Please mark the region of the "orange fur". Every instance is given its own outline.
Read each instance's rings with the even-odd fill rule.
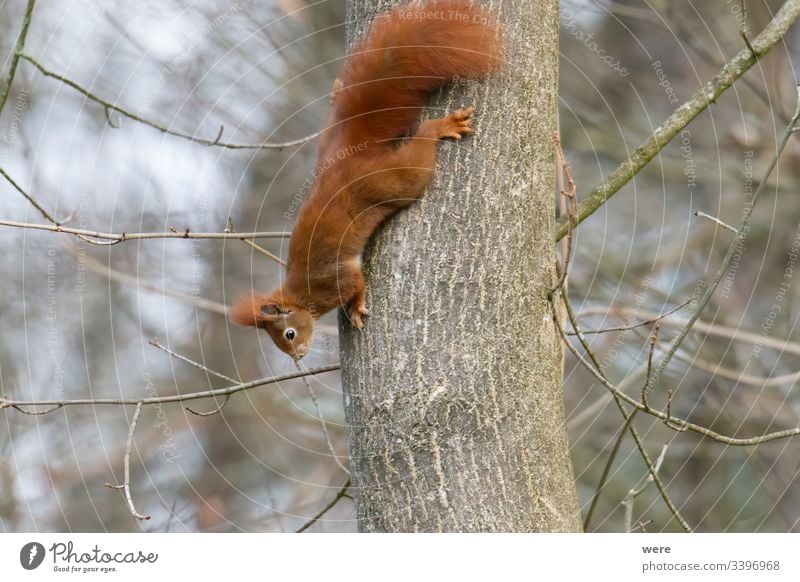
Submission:
[[[286,277],[283,286],[269,295],[254,295],[237,301],[231,308],[231,318],[239,324],[263,327],[274,337],[297,323],[300,312],[315,318],[339,306],[347,306],[352,322],[360,328],[367,312],[364,302],[364,284],[359,258],[371,234],[391,215],[420,197],[432,176],[439,140],[471,134],[471,108],[462,109],[442,118],[426,121],[413,131],[418,116],[433,91],[457,77],[474,78],[488,74],[500,66],[502,49],[499,28],[491,23],[491,13],[464,0],[441,0],[428,3],[402,6],[376,18],[368,34],[355,47],[346,60],[341,80],[334,83],[331,115],[320,142],[315,181],[297,219],[290,242]],[[277,324],[273,317],[264,318],[264,305],[274,305],[285,315]],[[300,350],[276,340],[278,347],[297,358]],[[306,349],[311,340],[311,332],[296,341]]]

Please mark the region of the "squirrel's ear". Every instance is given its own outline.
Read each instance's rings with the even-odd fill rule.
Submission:
[[[276,321],[282,315],[286,313],[278,304],[271,303],[269,304],[263,304],[260,309],[261,313],[266,319],[268,321]]]

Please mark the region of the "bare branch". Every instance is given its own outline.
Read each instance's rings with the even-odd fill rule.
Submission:
[[[266,256],[275,262],[276,262],[282,266],[286,267],[288,264],[276,255],[270,252],[247,238],[243,238],[242,241],[243,242],[258,252]]]
[[[63,407],[64,406],[59,404],[48,409],[40,411],[29,411],[25,410],[18,405],[12,405],[11,407],[23,414],[34,416],[44,415],[49,414]],[[1,398],[0,402],[2,402]]]
[[[44,218],[55,225],[59,225],[58,221],[49,214],[39,202],[18,185],[18,183],[0,166],[0,174],[18,192],[32,205],[41,213]]]
[[[628,414],[623,404],[623,400],[618,394],[612,393],[613,398],[625,422],[623,428],[620,432],[608,459],[584,523],[584,530],[588,530],[591,518],[599,500],[600,495],[605,484],[625,433],[625,429],[630,433],[635,445],[647,468],[665,504],[681,527],[688,532],[692,530],[667,492],[645,448],[642,440],[632,423],[640,409],[636,408]],[[589,346],[580,330],[579,324],[566,293],[562,290],[562,296],[571,324],[576,331],[579,340],[596,367],[589,370],[594,374],[608,381],[596,357]],[[563,340],[574,354],[578,353],[568,340],[560,323],[556,321],[556,326]],[[556,308],[551,294],[550,301],[553,318],[556,319]],[[586,365],[590,365],[585,360],[581,360]],[[622,393],[617,388],[616,392]]]
[[[222,411],[229,402],[231,397],[230,394],[225,396],[225,400],[216,408],[209,411],[201,412],[194,409],[188,406],[185,407],[186,410],[192,414],[201,417],[209,417],[221,413]]]
[[[237,233],[227,230],[221,233],[193,233],[187,228],[182,231],[172,228],[170,232],[158,233],[124,233],[118,234],[65,227],[61,225],[72,220],[73,212],[64,220],[59,222],[32,196],[19,186],[17,182],[0,167],[0,174],[48,220],[52,225],[0,220],[0,226],[6,226],[71,234],[83,241],[96,246],[112,246],[129,240],[146,239],[163,239],[167,238],[184,239],[228,239],[241,240],[258,249],[280,263],[284,264],[280,259],[249,240],[251,238],[285,238],[291,235],[287,232],[263,232]]]
[[[632,526],[631,528],[634,500],[645,490],[647,484],[654,481],[652,473],[642,481],[640,486],[630,489],[622,503],[625,509],[625,526],[623,531],[628,532],[632,532]],[[654,466],[656,475],[660,469],[665,457],[668,448],[668,444],[664,444]],[[641,521],[639,526],[643,527]]]
[[[26,39],[32,18],[32,14],[35,4],[35,0],[28,0],[23,18],[22,26],[15,45],[15,52],[11,59],[11,63],[3,92],[0,96],[0,116],[6,105],[15,76],[20,57],[20,53],[24,50]]]
[[[686,432],[688,429],[672,423],[672,419],[671,408],[673,396],[673,390],[669,389],[667,393],[667,399],[666,412],[667,418],[663,421],[668,427],[678,432]]]
[[[739,33],[749,50],[755,55],[756,52],[750,41],[749,36],[750,32],[749,27],[749,23],[746,0],[741,0],[740,4],[741,8],[741,13]]]
[[[615,396],[617,396],[627,403],[646,413],[663,420],[670,420],[669,426],[675,430],[688,430],[707,437],[724,444],[738,446],[750,446],[800,435],[800,427],[778,431],[755,437],[745,438],[736,438],[720,434],[707,428],[682,419],[671,417],[660,411],[644,405],[620,390],[609,381],[586,360],[569,341],[562,327],[556,322],[557,327],[562,339],[576,358],[593,376]]]
[[[563,260],[564,264],[557,282],[550,290],[551,295],[556,290],[563,289],[568,273],[573,246],[573,242],[572,231],[577,224],[577,206],[575,196],[576,186],[573,180],[566,160],[558,133],[554,133],[553,139],[559,164],[561,169],[559,180],[560,184],[566,182],[567,190],[561,189],[561,196],[566,202],[569,222],[568,225],[567,242]]]
[[[282,266],[286,267],[287,265],[282,259],[262,247],[251,240],[246,239],[242,239],[243,242],[258,252],[259,252]],[[225,230],[226,233],[234,233],[235,231],[232,220],[229,216],[228,220],[228,224]],[[286,233],[287,238],[291,233]]]
[[[635,408],[632,413],[627,416],[618,434],[605,465],[588,510],[583,524],[584,532],[588,532],[591,521],[599,501],[601,493],[606,484],[615,460],[625,436],[628,432],[632,422],[636,415],[637,411]]]
[[[78,255],[78,250],[70,240],[61,239],[65,248],[85,266],[94,272],[110,280],[118,282],[131,287],[147,291],[182,302],[188,305],[224,316],[227,316],[227,306],[211,300],[179,292],[158,284],[152,283],[135,276],[111,268],[86,254]]]
[[[204,365],[189,358],[162,345],[157,338],[153,337],[148,343],[152,346],[162,351],[175,358],[191,365],[208,373],[235,385],[241,384],[241,380],[236,380],[228,376],[213,370]]]
[[[112,128],[117,129],[119,128],[119,126],[115,124],[111,118],[110,114],[110,110],[108,107],[104,107],[104,112],[106,119],[108,123]]]
[[[327,424],[320,407],[316,394],[307,377],[303,377],[303,381],[310,394],[314,406],[330,453],[336,463],[346,474],[350,475],[350,470],[340,461],[332,442],[329,432],[327,428]],[[295,362],[299,371],[301,369],[298,362]]]
[[[692,328],[694,332],[700,332],[717,337],[722,337],[743,342],[757,344],[785,353],[800,356],[800,343],[791,342],[787,339],[777,339],[750,332],[740,330],[734,327],[698,320]],[[580,318],[593,315],[606,315],[612,313],[623,317],[641,314],[651,319],[659,317],[658,315],[628,308],[593,307],[585,309],[579,314]],[[666,319],[660,319],[662,326],[681,327],[686,324],[686,319]],[[608,328],[612,331],[626,329],[628,325],[621,328]],[[582,334],[588,334],[588,331],[583,331]]]
[[[129,431],[126,443],[124,458],[124,481],[122,485],[113,485],[110,483],[105,483],[106,487],[114,489],[122,489],[129,509],[133,517],[138,520],[150,520],[152,516],[139,513],[136,509],[133,501],[130,489],[130,456],[134,434],[142,409],[142,401],[137,403],[135,411],[129,427]]]
[[[696,211],[694,214],[696,216],[708,219],[720,226],[735,233],[738,233],[738,230],[734,227],[726,223],[715,217],[700,211]]]
[[[637,148],[629,158],[621,163],[609,176],[607,180],[593,188],[578,205],[578,224],[590,216],[623,187],[656,156],[667,143],[712,103],[739,78],[778,43],[784,36],[800,14],[800,0],[786,0],[773,19],[751,43],[751,48],[745,48],[721,68],[718,73],[656,129],[654,133]],[[560,240],[568,233],[570,218],[562,217],[557,221],[555,240]]]
[[[176,230],[171,232],[111,233],[65,227],[55,223],[51,225],[4,220],[0,220],[0,226],[39,230],[61,233],[110,241],[115,244],[132,240],[151,239],[225,239],[242,240],[260,238],[286,238],[290,236],[290,232],[274,231],[248,232],[239,233],[235,232],[192,232],[187,229],[182,231]],[[7,178],[7,174],[0,167],[0,174]],[[32,198],[28,199],[38,208],[37,204]],[[87,240],[86,242],[97,244],[95,241]]]
[[[243,391],[283,381],[334,371],[340,369],[340,363],[287,374],[254,380],[250,382],[237,384],[229,387],[199,391],[189,393],[140,399],[112,398],[53,400],[14,400],[4,397],[0,399],[0,410],[7,408],[15,408],[19,406],[44,406],[109,405],[149,405],[182,402],[199,399],[231,395]]]
[[[800,379],[800,371],[771,377],[756,376],[728,368],[720,364],[713,363],[702,360],[696,357],[685,357],[680,354],[676,354],[675,358],[689,364],[690,367],[698,368],[714,376],[720,376],[738,383],[745,384],[762,388],[785,385],[791,386]]]
[[[242,150],[253,150],[280,149],[303,144],[316,138],[323,132],[320,131],[299,139],[280,143],[270,143],[266,142],[251,144],[241,144],[224,142],[220,141],[223,127],[215,139],[207,139],[176,131],[148,120],[117,105],[103,99],[71,80],[47,69],[31,56],[20,51],[15,54],[15,58],[26,60],[39,70],[43,75],[57,80],[79,92],[89,99],[103,106],[107,112],[111,110],[117,112],[126,117],[155,129],[163,133],[191,141],[202,145],[219,147],[227,149]]]
[[[793,133],[793,128],[800,118],[800,86],[797,86],[797,99],[794,113],[786,128],[775,152],[761,181],[747,204],[743,213],[737,235],[730,243],[724,258],[711,282],[707,285],[689,319],[672,342],[666,353],[655,368],[653,382],[658,380],[700,316],[728,269],[739,247],[743,245],[748,233],[748,224],[760,196],[766,186],[767,181],[777,164],[781,154]],[[646,391],[649,395],[650,386]]]
[[[323,516],[339,502],[344,497],[348,497],[347,492],[351,485],[351,481],[349,477],[347,480],[337,493],[335,497],[319,512],[308,521],[304,525],[297,529],[295,533],[301,533],[306,530]]]
[[[660,315],[652,317],[644,321],[634,324],[622,326],[597,329],[598,330],[582,330],[580,333],[584,335],[605,333],[617,331],[626,331],[656,323],[678,311],[690,303],[693,299],[688,299],[676,307]],[[577,335],[577,332],[568,332],[568,335]],[[581,316],[586,314],[585,310],[581,315]]]
[[[653,357],[658,336],[659,326],[656,325],[651,336],[648,353],[646,378],[642,388],[641,399],[642,403],[647,407],[649,407],[647,400],[647,396],[651,388],[652,376],[652,367]]]
[[[152,338],[148,343],[152,346],[161,350],[173,357],[189,364],[210,374],[222,379],[234,385],[240,384],[239,381],[213,370],[202,364],[172,350],[160,344],[158,338]],[[222,404],[213,410],[206,412],[199,412],[188,406],[184,408],[189,412],[197,416],[206,417],[220,413],[230,400],[231,395],[227,394]]]
[[[614,400],[625,422],[608,459],[584,523],[584,530],[588,529],[594,511],[626,431],[630,433],[641,456],[666,505],[682,528],[688,532],[692,530],[668,494],[655,469],[640,437],[632,423],[639,409],[635,409],[629,414],[623,405],[621,397],[614,394]],[[572,245],[573,233],[571,225],[567,235],[567,257],[563,274],[557,261],[555,267],[559,282],[557,286],[549,290],[548,297],[553,319],[562,339],[574,353],[577,353],[567,338],[558,316],[555,300],[555,292],[559,291],[571,324],[576,333],[581,344],[595,366],[591,371],[607,380],[601,365],[581,331],[566,290],[567,281],[568,255]],[[555,139],[562,166],[564,178],[567,182],[570,192],[562,192],[570,202],[570,222],[572,226],[575,210],[574,183],[571,178],[557,135]],[[648,381],[650,371],[648,365]]]

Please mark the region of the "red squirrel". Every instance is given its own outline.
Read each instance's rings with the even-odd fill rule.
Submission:
[[[351,322],[360,329],[367,314],[360,257],[370,236],[387,218],[421,197],[432,176],[440,138],[459,139],[474,132],[472,121],[473,107],[465,107],[443,117],[422,122],[415,130],[416,119],[433,91],[456,78],[477,78],[493,72],[502,61],[502,39],[490,12],[465,0],[441,0],[402,6],[376,18],[366,36],[357,43],[346,59],[340,80],[334,82],[331,97],[332,111],[321,137],[314,182],[298,216],[290,239],[286,275],[281,286],[269,294],[254,294],[237,299],[229,312],[233,322],[265,329],[279,349],[299,361],[310,349],[315,319],[339,306],[345,307]]]

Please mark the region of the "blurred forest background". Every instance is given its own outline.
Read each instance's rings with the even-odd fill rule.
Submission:
[[[133,407],[72,406],[42,417],[0,412],[0,531],[294,531],[329,502],[347,478],[329,450],[320,412],[337,455],[346,464],[347,448],[338,371],[309,379],[320,406],[300,379],[236,394],[219,415],[196,417],[177,404],[143,408],[135,439],[130,482],[138,509],[153,519],[136,523],[120,495],[103,484],[122,481],[122,459]],[[0,392],[15,399],[137,397],[195,391],[226,383],[147,344],[152,339],[223,374],[245,381],[290,372],[294,366],[263,334],[233,326],[203,300],[223,305],[242,292],[274,286],[279,266],[238,240],[140,240],[103,248],[54,233],[0,227],[4,333],[0,334]],[[327,115],[328,93],[344,52],[343,2],[197,0],[128,3],[109,0],[37,4],[25,50],[43,65],[115,104],[173,130],[213,141],[224,125],[223,142],[291,141],[318,131]],[[315,141],[279,150],[233,150],[195,144],[110,112],[22,60],[0,123],[0,166],[58,219],[74,213],[70,226],[112,232],[185,230],[222,232],[230,216],[238,231],[291,229],[291,203],[310,176],[317,154]],[[587,330],[618,325],[663,313],[690,299],[715,272],[732,234],[694,213],[700,211],[738,225],[747,187],[757,185],[795,102],[800,28],[791,34],[675,139],[633,182],[577,230],[569,292]],[[741,48],[741,2],[564,0],[562,4],[560,93],[562,139],[580,195],[597,183]],[[800,139],[790,142],[756,212],[745,249],[655,393],[673,388],[672,413],[727,434],[747,436],[800,425],[800,404],[795,375],[800,365],[800,332],[796,330],[800,284],[784,276],[800,246],[800,207],[797,203]],[[725,446],[690,433],[677,433],[643,414],[635,421],[653,458],[667,445],[660,474],[684,516],[700,531],[800,531],[800,441],[789,439],[749,448]],[[564,388],[578,490],[585,512],[622,422],[604,389],[567,355]],[[591,335],[592,345],[614,380],[636,393],[643,377],[650,329]],[[647,472],[632,442],[625,439],[589,529],[622,532],[625,496]],[[632,517],[648,531],[679,531],[652,484],[637,497]],[[0,0],[0,51],[5,79],[25,9],[23,0]],[[42,223],[42,217],[4,180],[0,180],[0,219]],[[302,363],[309,367],[338,362],[335,315],[326,316],[318,347]],[[311,531],[355,531],[353,503],[344,497]],[[747,1],[749,28],[755,36],[782,2]],[[665,345],[686,313],[683,309],[661,322],[660,342]],[[285,253],[285,240],[258,241],[275,254]],[[196,410],[213,410],[220,402],[194,401]]]

